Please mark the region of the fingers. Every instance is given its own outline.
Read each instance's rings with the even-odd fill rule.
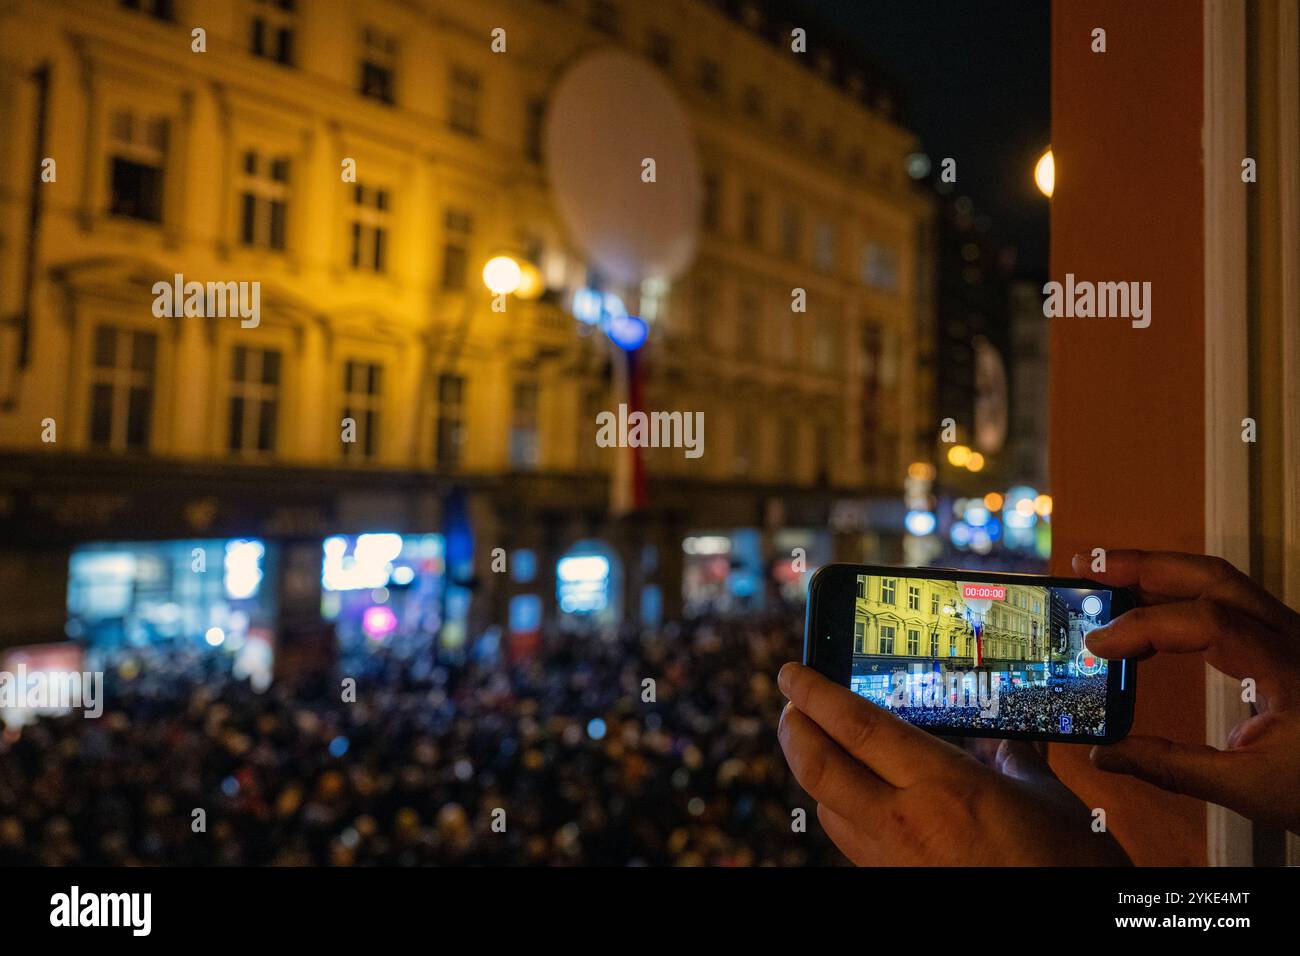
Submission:
[[[1232,788],[1241,771],[1241,760],[1250,760],[1250,755],[1230,751],[1222,752],[1208,746],[1183,744],[1156,737],[1131,736],[1111,746],[1093,748],[1089,756],[1094,765],[1104,771],[1127,774],[1174,793],[1183,794],[1226,805],[1232,805]]]
[[[1102,657],[1112,660],[1140,657],[1156,651],[1179,653],[1205,652],[1212,665],[1233,677],[1258,676],[1269,666],[1277,650],[1275,636],[1253,617],[1229,611],[1215,601],[1200,598],[1185,602],[1137,608],[1116,618],[1112,622],[1089,633],[1084,640],[1088,649]]]
[[[1021,781],[1037,783],[1058,780],[1043,755],[1028,742],[1003,739],[997,749],[995,763],[996,769],[1004,775]]]
[[[858,866],[869,866],[881,863],[879,850],[860,826],[856,827],[825,804],[818,804],[816,816],[822,824],[822,828],[840,851]]]
[[[794,775],[806,792],[816,800],[848,818],[865,819],[878,812],[882,804],[896,793],[895,789],[849,755],[812,720],[791,704],[787,704],[779,724],[778,737],[783,751]]]
[[[796,708],[813,721],[845,751],[894,786],[905,787],[950,765],[953,760],[967,758],[963,752],[900,719],[849,690],[834,683],[810,668],[791,662],[783,666],[778,676],[778,685]]]
[[[1106,572],[1092,572],[1089,557],[1080,553],[1073,556],[1072,565],[1077,574],[1112,585],[1135,588],[1147,604],[1162,604],[1172,601],[1206,598],[1245,612],[1274,627],[1294,626],[1295,616],[1287,607],[1222,558],[1174,552],[1158,552],[1135,550],[1112,550],[1106,552]]]

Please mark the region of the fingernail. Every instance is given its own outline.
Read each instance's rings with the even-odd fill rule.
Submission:
[[[1093,763],[1097,768],[1111,772],[1126,772],[1129,766],[1128,762],[1123,755],[1110,748],[1094,747],[1091,755]]]
[[[778,686],[782,692],[788,697],[790,688],[793,678],[792,674],[793,662],[783,665],[778,674]]]

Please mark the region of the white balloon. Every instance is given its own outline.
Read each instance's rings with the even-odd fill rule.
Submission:
[[[695,257],[699,231],[701,187],[696,145],[690,122],[671,88],[650,64],[620,50],[600,50],[581,59],[561,78],[549,106],[544,133],[546,163],[559,212],[575,243],[604,277],[630,285],[648,279],[672,279],[690,266]],[[643,160],[655,160],[656,182],[642,181]]]

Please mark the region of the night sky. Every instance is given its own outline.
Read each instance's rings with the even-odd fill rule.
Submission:
[[[1050,0],[998,0],[989,3],[966,0],[792,0],[807,25],[810,51],[820,36],[830,36],[842,53],[875,66],[893,81],[902,97],[902,122],[917,132],[936,169],[941,156],[957,158],[957,195],[969,195],[979,212],[992,216],[995,237],[1017,249],[1020,274],[1046,276],[1048,239],[1048,203],[1034,187],[1031,171],[1038,156],[1050,142]]]

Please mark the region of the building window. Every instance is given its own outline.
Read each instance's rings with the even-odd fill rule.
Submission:
[[[647,54],[654,63],[663,69],[667,70],[671,68],[673,61],[673,45],[671,37],[660,31],[651,31],[647,38]]]
[[[940,611],[940,596],[936,593],[932,593],[930,596],[930,612],[931,616],[937,616]]]
[[[90,418],[90,445],[115,451],[145,451],[149,448],[158,336],[152,333],[101,326],[95,329],[91,375]]]
[[[817,153],[820,158],[826,161],[833,161],[835,152],[835,144],[834,135],[830,128],[824,127],[819,130],[817,139],[816,148]]]
[[[781,243],[783,256],[793,260],[799,259],[801,254],[802,218],[799,206],[789,202],[783,209],[781,221]]]
[[[344,458],[354,457],[371,461],[379,455],[380,421],[380,411],[382,407],[383,367],[376,363],[348,360],[344,365],[343,388],[344,397],[343,418],[353,420],[356,425],[354,442],[343,442]]]
[[[363,46],[360,67],[359,91],[361,95],[392,105],[395,101],[395,83],[398,45],[396,37],[368,27],[363,30]]]
[[[894,652],[894,643],[896,632],[896,627],[892,625],[886,625],[882,624],[879,629],[879,654],[892,655]]]
[[[814,458],[814,474],[816,482],[820,485],[825,486],[830,484],[832,476],[831,471],[832,466],[831,462],[832,456],[831,442],[832,434],[830,427],[824,423],[820,423],[816,426],[815,435]]]
[[[716,95],[721,92],[721,68],[718,62],[710,58],[701,58],[697,63],[696,77],[699,88],[707,94]]]
[[[930,647],[929,656],[932,658],[939,658],[939,640],[937,632],[932,632],[930,638]]]
[[[459,466],[462,459],[465,412],[465,382],[462,376],[451,374],[441,374],[438,380],[438,408],[436,424],[436,463],[439,468],[450,470]]]
[[[164,174],[168,142],[168,121],[163,117],[145,121],[128,109],[113,114],[110,133],[110,214],[153,223],[162,223],[164,199]]]
[[[695,335],[703,346],[711,348],[713,340],[713,328],[716,306],[716,291],[713,282],[702,277],[695,280],[693,308],[694,314],[693,320]]]
[[[857,578],[857,598],[863,600],[867,599],[867,580],[866,576],[860,575]]]
[[[895,251],[883,245],[873,242],[867,244],[863,252],[861,268],[861,277],[863,284],[886,291],[896,291],[898,282],[898,258]]]
[[[919,629],[907,628],[907,639],[908,645],[907,654],[910,656],[919,656],[920,650],[920,633]]]
[[[761,242],[762,220],[762,198],[757,190],[750,189],[745,192],[743,199],[742,235],[746,242],[757,247]]]
[[[597,30],[610,35],[616,35],[619,27],[619,10],[613,0],[590,0],[588,19],[591,26]]]
[[[281,251],[286,247],[287,205],[289,196],[290,160],[284,156],[267,157],[250,150],[244,154],[241,185],[241,241],[243,245]]]
[[[836,244],[835,239],[835,229],[833,223],[823,220],[818,222],[815,229],[814,250],[815,263],[818,268],[824,271],[831,271],[835,265]]]
[[[122,8],[143,13],[163,21],[171,22],[175,20],[174,4],[173,0],[120,0],[119,4]]]
[[[534,98],[529,100],[526,106],[525,120],[524,149],[526,158],[533,162],[541,163],[543,156],[543,134],[546,102],[540,98]]]
[[[353,269],[378,273],[385,273],[390,229],[391,207],[388,189],[370,187],[359,183],[354,185],[350,227],[351,237],[351,265]]]
[[[758,355],[757,345],[760,337],[762,325],[761,299],[746,287],[739,295],[739,312],[736,325],[737,333],[736,356],[746,359],[756,359]]]
[[[914,611],[920,611],[920,587],[908,585],[908,609]]]
[[[513,467],[524,469],[536,468],[539,460],[538,445],[539,421],[539,388],[537,383],[532,381],[515,382],[513,388],[510,439],[510,459]]]
[[[579,439],[578,460],[583,470],[591,472],[599,471],[599,447],[596,443],[596,421],[598,416],[606,407],[605,389],[591,385],[583,390],[582,401],[582,425],[578,432]]]
[[[294,40],[296,13],[296,0],[253,0],[254,11],[250,26],[250,49],[253,55],[269,59],[286,66],[292,66],[294,62]]]
[[[720,174],[715,171],[706,171],[703,178],[702,223],[704,229],[710,232],[718,232],[721,227],[721,205],[722,183]]]
[[[442,287],[449,290],[463,290],[466,286],[470,245],[473,229],[473,219],[469,213],[454,209],[446,209],[444,219],[445,236],[443,254]]]
[[[450,77],[449,124],[452,130],[467,136],[477,136],[479,132],[479,117],[482,80],[480,74],[461,66],[453,66]]]
[[[228,450],[237,453],[273,453],[276,449],[281,367],[281,351],[237,346],[233,349],[229,405]]]
[[[896,605],[896,597],[897,579],[883,578],[881,586],[881,602],[885,604],[892,605]]]
[[[867,625],[865,621],[857,620],[854,625],[854,635],[853,652],[856,654],[862,654],[866,653],[866,639]]]
[[[804,130],[802,113],[797,108],[791,107],[784,110],[782,114],[781,131],[787,139],[795,141],[802,139]]]
[[[749,475],[753,462],[755,441],[756,437],[754,423],[748,415],[742,412],[737,415],[735,439],[734,473],[739,476]]]
[[[835,331],[832,319],[823,316],[815,321],[813,343],[813,358],[814,366],[819,370],[829,370],[834,363],[834,353]]]

